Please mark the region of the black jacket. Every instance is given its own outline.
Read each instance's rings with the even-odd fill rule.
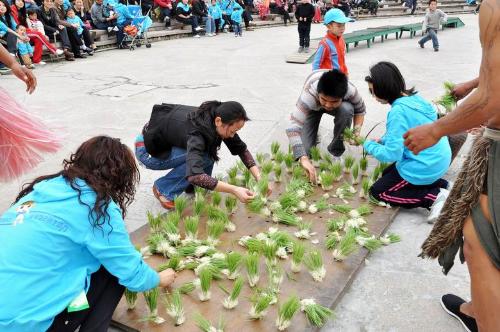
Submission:
[[[295,17],[296,17],[299,24],[301,24],[308,23],[308,24],[312,23],[312,20],[315,14],[315,9],[313,5],[309,3],[300,3],[297,7],[297,8],[295,12]],[[299,17],[306,18],[306,21],[299,21]]]
[[[216,161],[218,160],[218,151],[223,140],[232,155],[239,155],[246,151],[247,147],[237,134],[232,138],[222,140],[216,132],[213,119],[200,123],[196,123],[188,118],[190,112],[196,112],[198,108],[193,106],[180,105],[176,104],[162,104],[154,106],[149,122],[143,130],[144,142],[147,152],[154,157],[164,159],[168,157],[172,147],[177,147],[187,150],[187,165],[186,176],[201,174],[205,173],[204,168],[204,157],[207,156]]]
[[[44,30],[48,32],[53,33],[58,30],[58,15],[55,9],[53,8],[50,9],[49,12],[45,12],[43,8],[44,7],[41,7],[38,12],[38,16],[40,20],[44,26]]]
[[[208,9],[204,1],[202,0],[197,0],[193,2],[192,7],[193,15],[195,15],[201,17],[206,17],[208,14]]]

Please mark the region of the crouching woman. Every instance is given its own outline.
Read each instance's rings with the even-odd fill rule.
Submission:
[[[139,174],[132,151],[116,139],[100,135],[84,142],[71,157],[63,162],[63,170],[54,174],[39,177],[24,187],[13,204],[0,218],[0,286],[0,332],[48,331],[107,331],[113,313],[126,287],[133,291],[143,291],[159,286],[169,286],[176,276],[172,269],[158,273],[148,266],[130,241],[124,222],[127,207],[133,200]]]
[[[175,197],[184,192],[193,192],[193,186],[233,194],[242,202],[246,202],[254,197],[254,193],[246,188],[228,184],[211,176],[214,163],[219,160],[218,154],[222,141],[227,146],[232,155],[238,155],[243,163],[250,171],[256,180],[260,180],[260,171],[246,145],[240,138],[237,133],[249,119],[245,110],[240,103],[233,101],[224,102],[214,101],[206,101],[199,107],[171,104],[163,104],[154,106],[149,122],[144,126],[142,135],[137,136],[135,143],[135,151],[137,159],[148,169],[157,170],[170,170],[167,174],[157,179],[153,187],[153,192],[164,208],[173,210]]]
[[[431,210],[429,221],[436,219],[448,194],[448,182],[441,178],[447,171],[451,162],[451,151],[447,136],[443,137],[437,144],[415,155],[404,144],[403,135],[411,128],[436,121],[437,113],[433,106],[416,93],[413,89],[407,89],[403,78],[398,68],[390,62],[379,62],[370,68],[370,75],[365,78],[372,96],[379,102],[383,104],[390,104],[391,108],[387,116],[386,131],[382,138],[376,141],[369,140],[364,143],[365,150],[381,162],[392,163],[383,173],[382,177],[374,183],[370,190],[370,194],[376,199],[393,205],[408,208],[422,207]]]

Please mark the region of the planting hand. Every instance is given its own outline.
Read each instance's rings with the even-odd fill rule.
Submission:
[[[160,278],[160,282],[159,286],[162,287],[167,287],[172,284],[176,277],[176,272],[172,269],[170,268],[158,273]]]
[[[246,188],[242,187],[235,187],[233,193],[242,203],[246,203],[255,197],[255,194],[251,191]]]
[[[308,176],[310,181],[314,184],[318,183],[317,182],[317,176],[315,167],[312,164],[307,156],[302,156],[300,159],[300,163],[301,165],[307,173]]]
[[[439,140],[441,138],[437,132],[437,127],[436,129],[435,123],[419,126],[411,129],[404,134],[404,143],[414,154],[418,154],[421,151],[436,144]]]
[[[464,82],[466,83],[462,83],[455,85],[455,86],[451,92],[452,96],[458,100],[460,100],[464,98],[468,95],[469,95],[472,90],[478,86],[474,86],[473,84],[469,84],[472,82]]]

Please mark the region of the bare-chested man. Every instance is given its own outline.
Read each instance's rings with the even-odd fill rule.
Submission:
[[[434,123],[409,130],[405,135],[405,143],[415,154],[435,144],[441,137],[485,125],[483,136],[477,138],[466,161],[437,223],[423,246],[422,257],[438,258],[446,273],[450,269],[456,252],[463,244],[463,251],[470,275],[472,301],[468,303],[452,295],[445,295],[442,300],[446,310],[461,321],[472,332],[476,323],[480,331],[500,331],[500,315],[498,311],[500,307],[500,0],[483,0],[479,16],[482,57],[479,78],[459,86],[455,90],[455,95],[463,97],[476,88],[452,113]]]

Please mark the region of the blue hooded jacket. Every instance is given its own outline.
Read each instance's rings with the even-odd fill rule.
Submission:
[[[218,3],[214,4],[216,5],[209,5],[208,8],[208,12],[211,17],[215,20],[216,19],[221,19],[222,17],[222,12],[220,7]]]
[[[396,163],[396,167],[401,177],[410,183],[416,185],[425,185],[433,183],[442,177],[447,171],[451,162],[451,149],[447,137],[441,138],[437,144],[420,152],[418,155],[413,154],[404,144],[403,135],[410,129],[422,125],[431,123],[437,120],[437,114],[433,106],[428,102],[418,95],[397,98],[393,103],[390,111],[387,116],[386,133],[381,139],[381,144],[369,140],[364,143],[364,147],[369,154],[372,155],[381,162]]]
[[[234,6],[232,7],[231,20],[236,23],[241,24],[242,20],[242,16],[243,12],[242,8],[238,3],[234,3]]]
[[[23,332],[46,331],[56,315],[63,311],[83,290],[88,291],[91,274],[95,272],[103,265],[110,273],[118,278],[120,284],[134,291],[143,291],[156,287],[159,283],[158,274],[145,263],[130,241],[119,207],[112,201],[107,210],[110,217],[99,229],[90,224],[89,207],[79,202],[78,194],[63,177],[59,177],[36,183],[34,190],[8,209],[0,218],[0,303],[0,332]],[[74,182],[81,190],[81,201],[93,207],[96,199],[96,193],[82,180],[78,180]]]

